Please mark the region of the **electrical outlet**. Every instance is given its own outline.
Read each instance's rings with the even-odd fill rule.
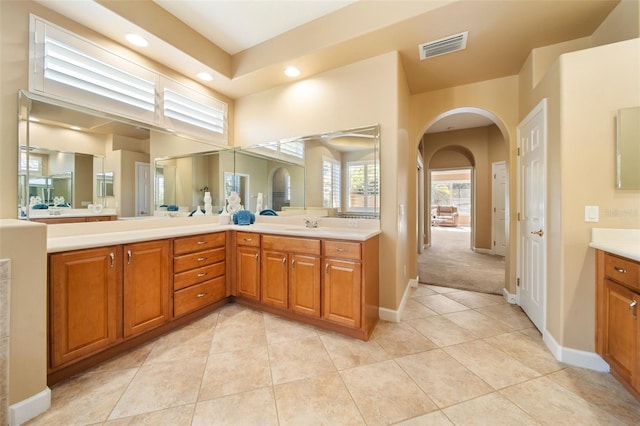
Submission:
[[[353,218],[349,218],[351,219],[348,219],[348,226],[354,228],[358,228],[358,219]]]

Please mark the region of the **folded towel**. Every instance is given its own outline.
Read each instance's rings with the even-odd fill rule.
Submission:
[[[248,210],[240,210],[233,215],[233,220],[234,224],[241,225],[249,225],[255,222],[255,215]]]
[[[274,216],[278,216],[278,215],[274,210],[270,209],[265,209],[259,212],[260,215]]]
[[[32,206],[32,209],[48,209],[48,205],[46,204],[36,204]]]
[[[167,207],[167,211],[178,211],[179,209],[180,208],[176,205],[170,205],[168,206]]]

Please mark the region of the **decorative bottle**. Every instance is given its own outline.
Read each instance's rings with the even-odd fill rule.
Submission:
[[[205,192],[204,199],[204,205],[205,213],[207,216],[211,216],[213,214],[212,209],[212,200],[210,192]]]

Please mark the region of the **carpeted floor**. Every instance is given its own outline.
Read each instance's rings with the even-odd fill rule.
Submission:
[[[474,291],[486,293],[501,294],[504,286],[504,278],[505,268],[504,257],[476,253],[470,249],[470,228],[456,227],[432,227],[432,243],[418,258],[418,268],[419,282],[423,283]]]

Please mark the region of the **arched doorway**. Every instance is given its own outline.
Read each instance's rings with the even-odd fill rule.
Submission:
[[[493,256],[493,222],[494,199],[492,195],[493,163],[498,162],[508,163],[508,134],[501,120],[486,110],[464,107],[442,113],[426,126],[418,148],[418,154],[425,168],[423,203],[424,217],[419,218],[426,232],[418,237],[422,239],[426,251],[418,256],[419,282],[501,294],[505,284],[506,272],[505,256]],[[433,240],[432,231],[443,229],[440,225],[444,225],[449,229],[468,227],[463,256],[469,256],[470,262],[475,262],[474,256],[485,256],[485,259],[498,260],[499,269],[489,274],[475,270],[475,275],[493,276],[492,282],[477,288],[473,287],[474,278],[452,277],[453,282],[446,282],[444,277],[437,277],[437,283],[434,277],[424,276],[424,271],[429,269],[430,252],[434,252],[431,246]],[[474,268],[465,267],[457,253],[445,258],[446,265],[431,266],[430,270],[466,270],[472,273]],[[447,198],[434,203],[432,191],[439,188]],[[433,211],[434,206],[449,205],[455,209],[444,209]],[[504,225],[508,236],[508,222]],[[508,192],[504,204],[508,205]],[[453,219],[453,213],[457,213],[457,218]],[[434,173],[441,173],[436,179]],[[469,178],[462,178],[465,172]],[[426,269],[423,263],[427,259]]]

